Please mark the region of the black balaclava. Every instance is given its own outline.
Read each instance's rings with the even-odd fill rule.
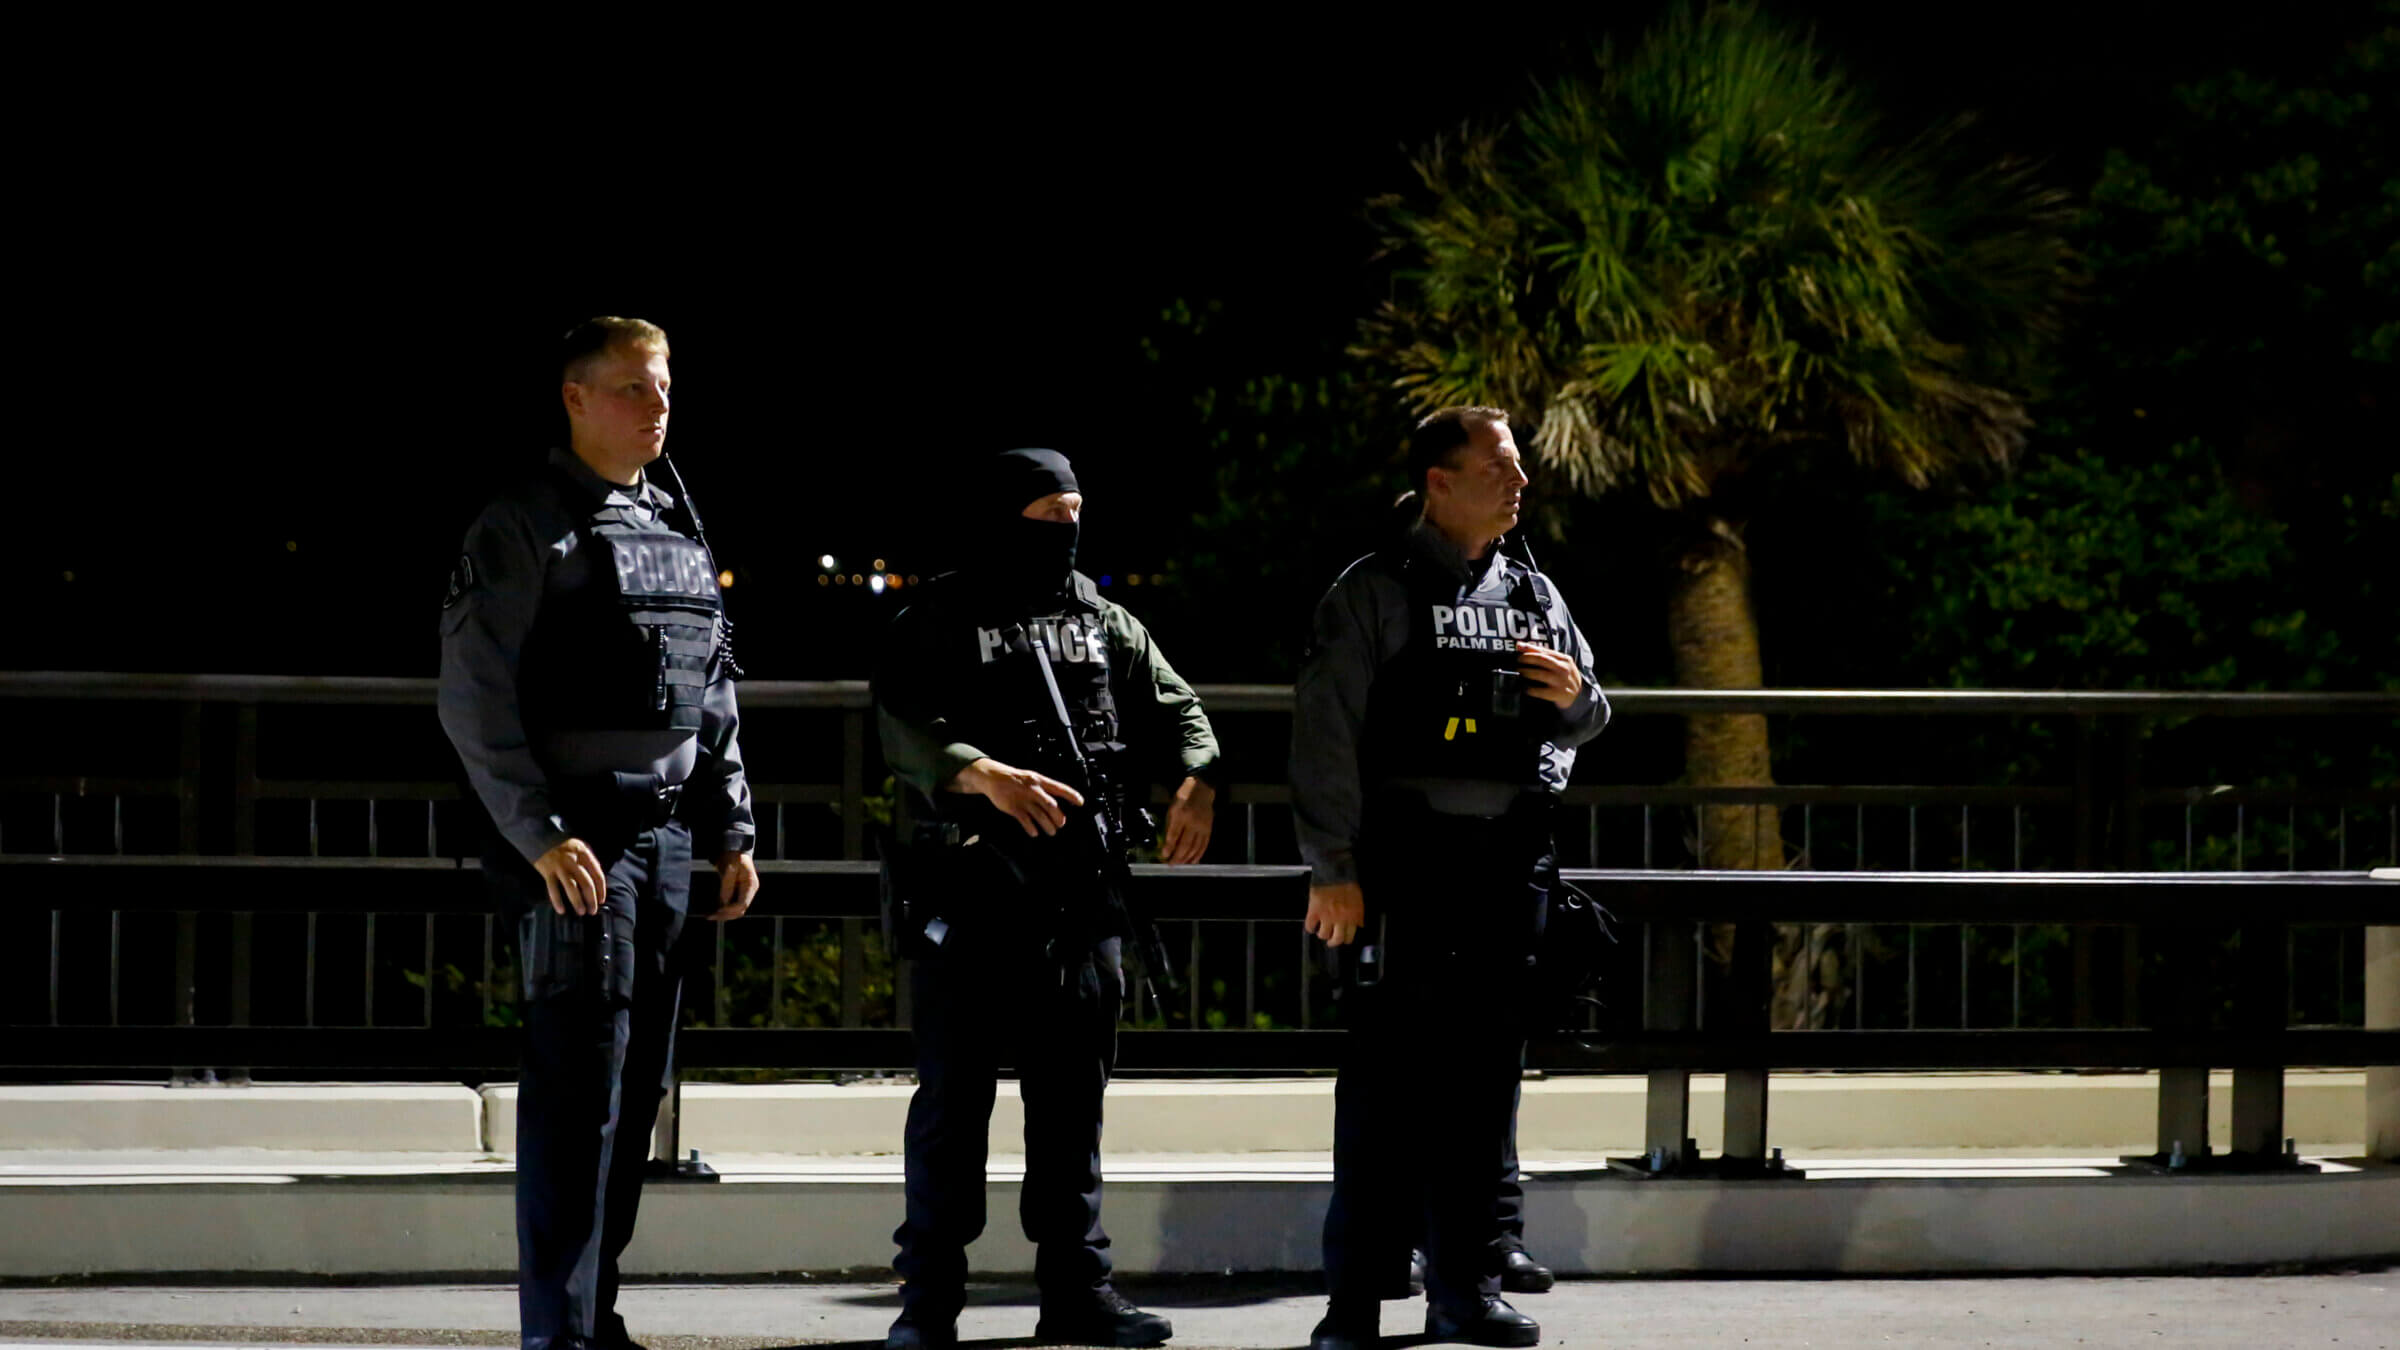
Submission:
[[[985,540],[983,563],[994,590],[1012,600],[1036,603],[1062,592],[1074,567],[1079,539],[1078,523],[1029,519],[1022,514],[1026,506],[1052,494],[1080,491],[1067,457],[1053,450],[1028,448],[1006,451],[987,462],[972,505]]]

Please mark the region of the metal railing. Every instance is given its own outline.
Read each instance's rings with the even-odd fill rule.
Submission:
[[[1749,807],[1751,860],[1801,871],[2350,868],[2400,861],[2400,788],[2360,785],[2155,787],[2139,782],[2140,726],[2168,719],[2293,717],[2353,738],[2360,719],[2400,718],[2400,695],[1630,690],[1610,691],[1622,727],[1689,713],[1763,713],[1783,718],[1902,719],[1896,726],[1968,727],[1999,719],[2064,728],[2066,781],[2052,784],[1695,786],[1590,782],[1613,766],[1616,729],[1586,754],[1562,816],[1562,856],[1582,866],[1647,870],[1696,867],[1707,852],[1710,809]],[[443,858],[473,852],[475,833],[430,714],[431,680],[47,673],[0,674],[14,709],[109,725],[139,743],[113,776],[88,773],[70,755],[45,773],[0,777],[0,853]],[[506,1014],[511,936],[472,916],[323,909],[268,920],[194,904],[162,916],[48,911],[46,934],[20,933],[49,955],[44,1006],[11,1008],[12,1023],[245,1021],[276,1016],[304,1025],[480,1024]],[[1898,927],[1848,924],[1808,932],[1800,1006],[1810,1025],[1895,1028],[2136,1024],[2155,953],[2132,928],[2011,924],[1995,929],[1938,917]],[[765,860],[866,859],[886,793],[864,682],[750,682],[742,688]],[[908,1009],[865,914],[719,929],[696,1019],[710,1025],[905,1025]],[[1195,917],[1179,925],[1186,991],[1173,1007],[1150,1005],[1136,1021],[1144,1027],[1317,1027],[1330,1009],[1304,940],[1249,921]],[[1211,862],[1265,865],[1295,862],[1287,785],[1269,779],[1228,785]],[[2297,933],[2291,956],[2306,1021],[2356,1021],[2362,944],[2344,927]],[[1274,753],[1250,756],[1279,771],[1291,693],[1282,686],[1204,686],[1201,695],[1232,743],[1266,741]],[[258,986],[262,950],[271,964],[302,967],[297,989]],[[839,766],[838,779],[790,782],[791,764]],[[94,997],[105,943],[106,1000]]]
[[[1726,1074],[1725,1152],[1715,1168],[1769,1170],[1768,1074],[1799,1069],[2160,1069],[2159,1158],[2207,1161],[2209,1068],[2234,1069],[2231,1164],[2245,1166],[2297,1165],[2281,1148],[2283,1071],[2299,1066],[2400,1064],[2400,1031],[2293,1026],[2288,935],[2297,924],[2400,925],[2400,882],[2355,874],[1959,874],[1772,872],[1616,872],[1575,868],[1568,877],[1595,890],[1632,926],[1638,1016],[1619,1026],[1565,1028],[1534,1043],[1535,1068],[1647,1074],[1650,1092],[1645,1146],[1653,1172],[1701,1167],[1688,1141],[1692,1073]],[[1767,1002],[1773,923],[1888,925],[1927,922],[2123,924],[2166,935],[2177,982],[2148,1028],[2057,1030],[1771,1030]],[[364,914],[407,907],[431,915],[480,916],[484,901],[474,866],[437,860],[16,857],[0,860],[0,885],[32,907],[122,915],[196,903],[187,885],[203,877],[234,883],[247,913],[321,913],[332,894]],[[514,1064],[515,1037],[499,1027],[80,1026],[14,1027],[0,1062],[48,1076],[201,1063],[272,1065],[338,1074],[403,1070],[474,1079]],[[904,1068],[912,1062],[905,1032],[880,1028],[729,1029],[719,1025],[686,1031],[677,1058],[688,1069],[808,1065],[853,1071]],[[1154,913],[1194,921],[1291,924],[1306,882],[1299,867],[1140,868],[1135,882]],[[1326,1069],[1338,1059],[1331,1032],[1294,1031],[1126,1032],[1120,1056],[1130,1070],[1263,1072]],[[861,922],[875,905],[873,866],[857,862],[769,862],[764,915]],[[1734,930],[1720,991],[1706,997],[1706,933],[1721,924]],[[2234,960],[2229,987],[2207,977],[2208,954],[2231,934]]]

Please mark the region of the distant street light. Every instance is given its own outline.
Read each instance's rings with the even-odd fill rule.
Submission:
[[[829,572],[834,570],[837,565],[836,560],[833,555],[827,554],[820,557],[821,568]]]
[[[886,590],[886,580],[884,574],[878,573],[871,576],[868,583],[872,592],[880,595]]]

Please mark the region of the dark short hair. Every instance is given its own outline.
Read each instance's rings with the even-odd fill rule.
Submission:
[[[1470,445],[1475,433],[1487,427],[1509,422],[1509,414],[1496,406],[1461,406],[1444,407],[1427,415],[1414,426],[1408,444],[1408,474],[1412,488],[1420,494],[1425,493],[1427,472],[1431,467],[1455,468],[1458,452]]]
[[[612,316],[599,316],[577,323],[561,339],[560,368],[562,381],[581,382],[596,359],[610,351],[622,347],[654,349],[663,357],[669,353],[667,334],[658,326],[643,319]]]

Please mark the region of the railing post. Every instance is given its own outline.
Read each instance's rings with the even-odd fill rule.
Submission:
[[[2365,928],[2364,1026],[2370,1029],[2400,1029],[2400,927]],[[2368,1068],[2365,1100],[2364,1149],[2368,1157],[2400,1161],[2400,1065]]]
[[[2169,1066],[2159,1070],[2157,1157],[2163,1161],[2179,1151],[2187,1158],[2206,1157],[2210,1152],[2209,1069],[2205,1066]],[[2207,978],[2207,932],[2187,923],[2169,931],[2166,954],[2169,968],[2174,974],[2158,1029],[2195,1035],[2205,1028],[2209,982]]]
[[[2272,922],[2246,925],[2241,934],[2239,972],[2233,1022],[2239,1032],[2255,1035],[2276,1035],[2288,1027],[2288,926]],[[2285,1067],[2280,1063],[2234,1067],[2230,1153],[2238,1158],[2269,1162],[2282,1154]]]
[[[843,713],[842,823],[842,858],[855,861],[864,857],[865,820],[865,786],[866,714],[856,708]]]
[[[1728,984],[1728,995],[1720,1004],[1728,1030],[1763,1035],[1771,1030],[1774,927],[1765,923],[1743,923],[1736,925]],[[1722,1155],[1728,1161],[1763,1165],[1767,1158],[1769,1072],[1765,1069],[1736,1068],[1726,1071]]]
[[[1698,974],[1698,948],[1690,924],[1654,921],[1643,924],[1646,970],[1643,1027],[1651,1031],[1684,1031],[1692,1029],[1694,1000]],[[1689,1130],[1690,1069],[1665,1069],[1648,1073],[1644,1149],[1646,1156],[1663,1160],[1669,1168],[1688,1160],[1684,1156]]]

